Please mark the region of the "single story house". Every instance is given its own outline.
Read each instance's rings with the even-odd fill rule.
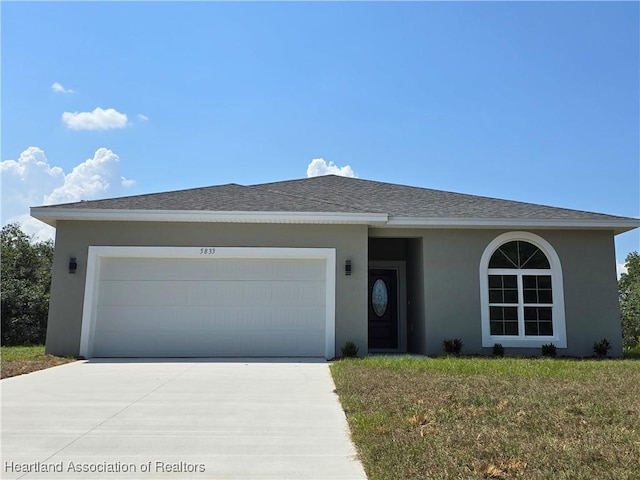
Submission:
[[[346,341],[354,341],[362,355],[372,352],[442,354],[443,339],[459,338],[464,342],[463,354],[490,354],[493,344],[502,344],[508,354],[538,355],[543,344],[554,343],[560,355],[591,356],[593,343],[605,337],[612,343],[611,355],[622,355],[613,236],[640,227],[639,219],[621,217],[337,176],[319,177],[246,186],[235,184],[32,208],[31,215],[57,229],[46,349],[48,353],[84,357],[144,357],[301,356],[334,358]]]

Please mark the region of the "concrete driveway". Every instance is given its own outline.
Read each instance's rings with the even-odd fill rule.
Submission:
[[[291,359],[273,360],[186,360],[96,360],[77,362],[1,381],[2,425],[0,477],[4,479],[30,478],[63,479],[123,478],[230,479],[334,479],[345,480],[366,478],[349,437],[345,417],[336,395],[327,362]]]

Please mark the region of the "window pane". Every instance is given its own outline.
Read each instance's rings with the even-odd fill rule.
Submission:
[[[551,289],[552,285],[551,280],[551,276],[549,275],[539,275],[541,276],[537,276],[538,288],[543,289]]]
[[[537,312],[535,307],[525,307],[524,310],[524,317],[525,321],[532,320],[537,320]]]
[[[504,254],[501,249],[498,249],[492,256],[489,263],[489,268],[517,268],[517,265]]]
[[[505,322],[505,335],[518,335],[518,323],[516,322]]]
[[[552,320],[552,308],[550,307],[538,307],[538,316],[539,320],[545,320],[549,321]]]
[[[490,321],[490,334],[493,335],[504,335],[504,323],[502,322],[496,322],[492,321],[491,323]]]
[[[503,303],[518,303],[518,294],[517,290],[505,290],[504,293],[504,298]]]
[[[507,320],[513,320],[517,321],[518,319],[517,307],[502,307],[504,312],[504,319]]]
[[[544,253],[537,247],[529,242],[521,241],[511,241],[502,245],[495,251],[490,260],[489,264],[489,268],[512,268],[545,269],[549,269],[550,265],[548,260]]]
[[[553,335],[553,329],[552,322],[539,322],[539,334],[542,335]]]
[[[552,303],[553,299],[551,287],[551,276],[545,275],[540,276],[530,275],[523,275],[523,284],[525,287],[523,294],[524,302],[528,304],[543,303]]]
[[[525,307],[524,311],[525,319],[525,335],[532,336],[549,335],[553,335],[552,316],[552,307]]]
[[[492,335],[518,335],[517,307],[502,307],[492,306],[490,309],[490,331]]]
[[[539,307],[525,307],[524,310],[524,314],[525,320],[537,320],[538,318],[538,313]]]
[[[489,303],[518,303],[517,276],[513,275],[489,275],[490,290],[489,291]]]
[[[527,264],[530,260],[539,250],[536,246],[530,243],[522,241],[518,242],[519,255],[519,259],[518,264],[520,268],[531,268]]]
[[[503,307],[496,307],[492,306],[491,308],[490,306],[490,320],[503,320]]]
[[[552,292],[551,290],[540,290],[538,293],[538,303],[553,303]]]
[[[524,290],[524,296],[523,294],[524,302],[525,303],[539,303],[538,301],[538,297],[536,289],[532,290],[528,289],[530,290]]]
[[[514,268],[519,268],[518,251],[518,241],[512,241],[502,245],[499,249],[506,258],[513,264]]]
[[[490,331],[491,335],[518,335],[518,323],[509,321],[490,321]]]
[[[503,303],[503,294],[502,290],[490,290],[489,293],[489,302],[492,303]]]
[[[522,266],[522,268],[535,269],[549,269],[550,265],[548,260],[544,253],[538,249],[536,253]]]

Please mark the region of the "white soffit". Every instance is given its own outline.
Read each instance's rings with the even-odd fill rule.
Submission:
[[[57,209],[33,207],[30,215],[52,226],[59,220],[110,221],[148,221],[171,222],[269,223],[341,224],[352,224],[381,225],[387,222],[388,214],[372,213],[314,212],[265,212],[231,211],[155,210],[118,210],[96,209],[75,209],[63,208]]]
[[[622,218],[582,219],[578,218],[556,219],[509,218],[412,217],[392,216],[382,213],[307,212],[204,211],[184,210],[127,210],[105,209],[84,209],[32,207],[31,216],[55,227],[58,220],[88,221],[147,221],[170,222],[241,223],[321,224],[358,224],[376,227],[399,228],[515,228],[586,229],[599,229],[612,230],[617,234],[640,227],[640,219]]]
[[[640,219],[613,218],[593,219],[542,219],[520,218],[444,218],[422,217],[402,217],[396,216],[390,218],[383,227],[424,228],[512,228],[517,227],[563,229],[599,229],[614,230],[616,234],[621,233],[640,227]]]

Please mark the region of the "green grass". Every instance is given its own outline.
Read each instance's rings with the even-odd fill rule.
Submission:
[[[0,362],[1,378],[6,378],[48,368],[73,361],[76,359],[65,357],[57,357],[45,354],[45,348],[42,344],[34,346],[4,346],[0,347]]]
[[[8,347],[6,346],[0,347],[0,358],[4,361],[19,361],[32,360],[42,356],[45,354],[45,349],[44,345],[34,345],[32,346],[18,346]]]
[[[339,396],[346,413],[354,440],[370,480],[385,479],[453,479],[512,478],[535,479],[637,479],[640,462],[640,362],[632,360],[591,360],[440,357],[435,359],[404,357],[374,357],[334,362],[331,367]]]

